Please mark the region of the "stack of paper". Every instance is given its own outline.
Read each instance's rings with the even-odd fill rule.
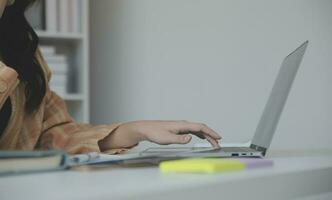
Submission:
[[[54,46],[41,46],[40,48],[45,60],[48,64],[49,67],[52,72],[52,76],[50,82],[49,81],[50,88],[58,94],[63,95],[67,93],[68,77],[69,72],[69,67],[67,59],[67,56],[59,54],[56,54]]]

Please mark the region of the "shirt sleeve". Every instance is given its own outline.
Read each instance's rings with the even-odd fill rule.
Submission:
[[[74,121],[74,120],[68,113],[65,103],[57,94],[52,91],[48,91],[46,98],[46,101],[44,113],[44,117],[41,136],[40,139],[39,147],[43,149],[61,149],[73,154],[91,152],[100,152],[98,142],[113,132],[120,124],[103,125],[99,125],[95,126],[88,124],[80,124]],[[113,153],[118,153],[124,150],[122,149],[108,149]]]

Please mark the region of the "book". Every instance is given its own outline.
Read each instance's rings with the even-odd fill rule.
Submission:
[[[63,74],[53,73],[53,74],[50,80],[50,84],[52,85],[65,86],[66,88],[67,84],[68,78],[67,74]]]
[[[45,0],[45,23],[46,31],[53,32],[57,31],[57,1],[55,0]]]
[[[65,152],[61,151],[57,151],[0,151],[0,176],[13,174],[20,173],[24,173],[39,172],[57,170],[61,170],[65,169],[69,167],[69,157]]]
[[[69,70],[69,68],[68,64],[64,63],[57,63],[59,64],[53,63],[48,63],[48,65],[52,73],[54,74],[58,73],[59,74],[67,74]]]
[[[67,63],[67,57],[66,55],[62,55],[59,54],[55,55],[49,55],[44,57],[45,61],[47,61],[49,63]]]
[[[40,45],[39,48],[42,53],[44,57],[54,56],[56,52],[56,50],[55,46],[48,45],[50,46],[44,45]]]
[[[69,7],[68,0],[58,0],[59,5],[58,14],[58,28],[59,32],[69,32]]]
[[[67,57],[63,55],[54,55],[52,56],[45,56],[44,58],[49,67],[53,74],[68,74],[69,70],[69,65],[67,61]]]
[[[79,0],[68,0],[69,6],[69,32],[73,32],[76,33],[80,32],[80,25],[79,9],[80,7]]]

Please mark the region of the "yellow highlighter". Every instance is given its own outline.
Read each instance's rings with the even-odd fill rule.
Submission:
[[[195,158],[191,159],[176,160],[170,161],[164,161],[159,164],[160,171],[163,172],[170,172],[191,173],[213,173],[231,171],[237,171],[246,169],[246,165],[245,163],[235,159],[230,159],[210,158]]]

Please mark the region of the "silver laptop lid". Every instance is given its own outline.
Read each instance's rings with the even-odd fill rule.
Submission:
[[[268,100],[258,125],[250,147],[257,150],[262,151],[264,155],[271,142],[277,126],[279,120],[285,104],[293,82],[299,67],[308,44],[308,40],[299,47],[285,58],[282,64]]]

